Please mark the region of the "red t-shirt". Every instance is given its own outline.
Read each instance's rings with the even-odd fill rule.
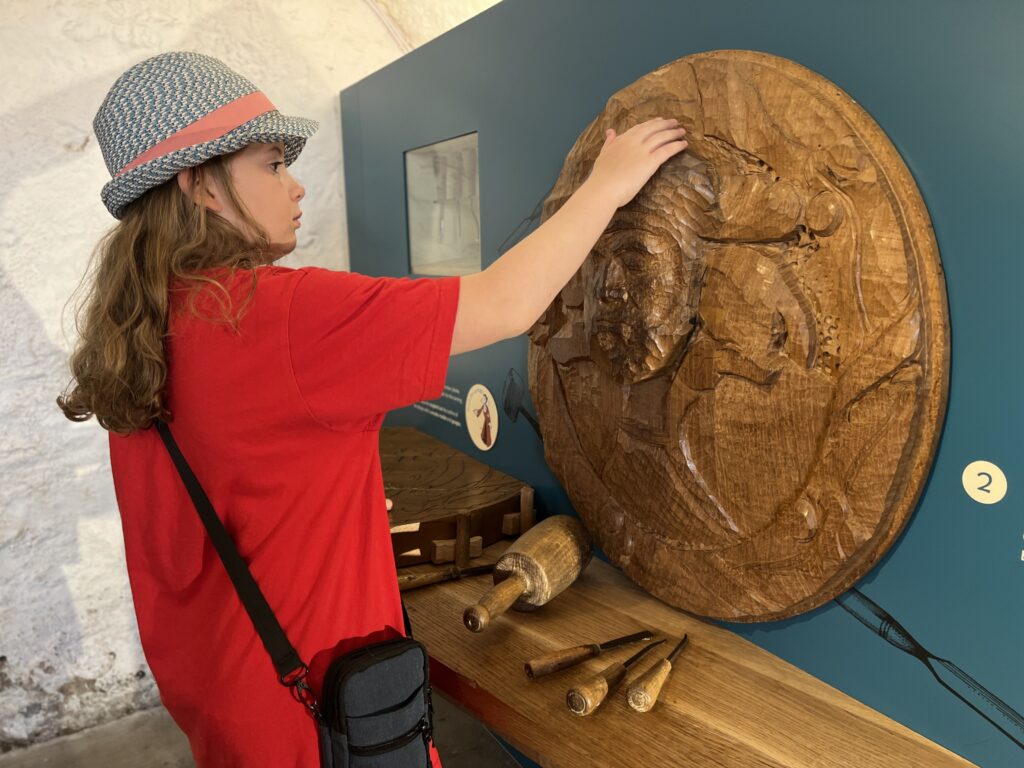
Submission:
[[[234,302],[253,294],[236,328],[185,312],[181,297],[173,299],[168,345],[167,400],[176,439],[294,647],[311,669],[310,679],[317,694],[328,662],[354,647],[402,634],[403,625],[378,452],[379,427],[387,411],[441,395],[446,374],[459,292],[459,278],[417,279],[374,278],[314,268],[259,268],[254,291],[250,272],[240,271],[227,283]],[[319,763],[315,723],[277,681],[275,670],[219,559],[155,429],[146,429],[125,437],[110,433],[111,466],[123,527],[127,565],[143,649],[168,711],[188,736],[199,768],[315,768]],[[206,314],[214,306],[205,297],[198,306]]]

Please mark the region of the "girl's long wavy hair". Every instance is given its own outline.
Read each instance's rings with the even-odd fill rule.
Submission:
[[[202,190],[210,178],[216,179],[250,231],[248,237],[232,224],[183,193],[175,177],[150,190],[126,208],[121,219],[97,244],[88,270],[75,294],[81,296],[76,312],[76,326],[80,338],[68,362],[73,379],[56,402],[70,421],[85,421],[94,415],[101,426],[112,432],[128,434],[151,425],[156,418],[169,419],[164,397],[167,369],[165,349],[171,288],[188,290],[188,309],[196,314],[196,300],[200,292],[213,294],[218,312],[207,319],[236,325],[255,288],[256,266],[271,261],[268,238],[241,201],[232,184],[228,167],[229,156],[219,156],[191,169],[192,190]],[[253,281],[248,297],[236,307],[222,281],[241,269],[250,270]]]

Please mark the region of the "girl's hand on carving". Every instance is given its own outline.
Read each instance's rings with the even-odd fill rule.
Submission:
[[[453,355],[476,349],[527,331],[577,270],[609,224],[617,208],[628,203],[665,161],[684,150],[687,144],[677,120],[659,118],[632,127],[620,136],[610,130],[588,178],[550,218],[483,271],[460,278],[459,300],[451,349]]]
[[[605,141],[587,181],[610,195],[612,200],[620,207],[629,203],[663,163],[686,148],[689,143],[683,138],[686,133],[675,118],[657,118],[635,125],[619,136],[613,129],[607,129]]]

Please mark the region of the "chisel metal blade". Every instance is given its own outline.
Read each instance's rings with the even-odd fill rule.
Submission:
[[[635,642],[651,639],[654,635],[649,629],[636,633],[611,640],[601,644],[598,646],[601,652],[608,650]]]
[[[647,645],[627,660],[621,664],[628,669],[631,665],[637,661],[648,651],[665,642],[666,640],[662,639]]]

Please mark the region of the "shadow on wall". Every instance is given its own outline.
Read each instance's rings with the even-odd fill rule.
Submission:
[[[70,126],[57,127],[48,153],[33,127],[39,115],[53,114],[64,104],[74,103],[70,87],[0,117],[5,160],[14,177],[0,188],[0,301],[5,316],[0,328],[0,477],[0,604],[0,753],[45,740],[158,704],[158,694],[142,655],[124,567],[123,544],[110,475],[105,432],[92,421],[78,425],[66,420],[54,401],[67,383],[66,352],[52,340],[24,288],[38,285],[43,298],[70,273],[44,247],[50,234],[29,230],[13,202],[18,194],[30,194],[29,184],[68,164],[68,152],[97,151],[92,136],[61,144]],[[96,222],[54,221],[54,231],[62,240],[64,254],[81,252],[84,267]],[[60,174],[58,187],[47,190],[54,201],[80,199],[80,173]],[[74,84],[74,91],[103,92],[117,73]],[[58,307],[52,296],[36,303]]]
[[[0,446],[0,471],[4,479],[0,494],[0,604],[4,605],[0,633],[0,753],[60,735],[158,703],[155,688],[140,651],[124,570],[120,526],[114,505],[104,433],[94,423],[78,425],[66,420],[53,401],[63,385],[65,353],[47,339],[41,320],[0,267],[0,298],[7,318],[0,331],[0,416],[5,424]]]

